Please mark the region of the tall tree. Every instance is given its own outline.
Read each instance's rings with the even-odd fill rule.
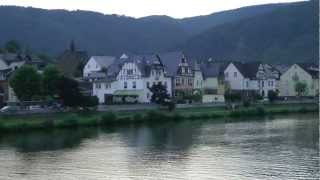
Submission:
[[[38,74],[35,68],[31,66],[27,65],[24,65],[16,71],[10,79],[9,82],[19,100],[24,101],[28,101],[33,100],[34,97],[41,96],[41,78],[40,74]]]
[[[170,97],[165,86],[159,83],[158,84],[154,84],[151,88],[148,89],[152,92],[151,101],[151,102],[162,105],[165,105],[168,101],[169,103]]]
[[[63,103],[65,106],[74,107],[78,107],[81,105],[82,101],[82,95],[81,95],[78,82],[72,79],[67,78],[65,77],[61,77],[59,82],[58,85],[59,93],[58,91],[59,96],[63,102]]]
[[[44,95],[48,96],[53,97],[58,94],[59,91],[58,87],[61,76],[56,66],[52,65],[49,65],[45,67],[43,74],[43,87]]]
[[[15,40],[11,40],[11,41],[6,42],[5,46],[5,50],[10,53],[19,53],[21,50],[20,44],[16,41]]]

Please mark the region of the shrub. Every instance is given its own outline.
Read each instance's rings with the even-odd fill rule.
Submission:
[[[309,110],[304,107],[301,108],[297,111],[300,113],[307,113],[308,111]]]
[[[79,126],[78,125],[78,118],[79,118],[77,114],[71,114],[69,115],[68,115],[64,118],[62,122],[62,126],[67,127]]]
[[[152,110],[148,112],[147,113],[145,117],[145,120],[150,121],[164,121],[168,119],[168,116],[167,116],[162,113],[157,111]]]
[[[244,108],[245,107],[249,107],[250,105],[250,101],[248,100],[244,100],[243,103]]]
[[[172,118],[174,121],[178,121],[183,119],[183,116],[179,115],[181,114],[175,113],[174,113],[172,117]]]
[[[274,91],[270,90],[268,92],[268,98],[270,103],[273,103],[278,97],[278,93]]]
[[[256,110],[257,115],[263,115],[263,117],[266,113],[264,108],[262,107],[257,107]]]
[[[209,116],[214,119],[215,118],[220,118],[221,116],[222,115],[214,114],[214,113]]]
[[[168,101],[168,110],[171,112],[175,110],[176,108],[176,103],[174,101],[170,101],[169,103]]]
[[[192,115],[189,116],[189,119],[192,120],[198,119],[198,117],[197,116],[192,114]]]
[[[137,113],[135,115],[134,113],[133,120],[133,121],[138,122],[143,120],[143,118],[141,114]]]
[[[117,117],[115,113],[111,111],[104,113],[101,117],[101,122],[102,124],[113,123],[117,120]]]
[[[204,114],[206,113],[200,115],[201,120],[202,119],[209,119],[210,117],[210,115],[208,114]]]

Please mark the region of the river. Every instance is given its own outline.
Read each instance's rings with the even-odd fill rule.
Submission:
[[[187,121],[148,125],[133,125],[129,127],[97,128],[83,128],[64,130],[39,131],[0,135],[0,180],[20,179],[37,180],[54,179],[60,180],[140,179],[223,179],[234,180],[265,179],[319,179],[319,120],[317,115],[300,115],[288,116],[260,119],[244,119],[240,121]]]

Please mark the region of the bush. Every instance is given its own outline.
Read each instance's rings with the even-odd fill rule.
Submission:
[[[141,114],[137,113],[135,115],[134,113],[133,120],[133,121],[138,122],[143,120],[143,118]]]
[[[169,103],[168,101],[168,110],[171,112],[175,110],[176,108],[176,103],[174,101],[170,101]]]
[[[264,108],[262,107],[257,107],[256,110],[257,115],[263,115],[263,117],[266,113]]]
[[[113,122],[117,121],[117,117],[115,113],[111,111],[104,113],[101,117],[101,122],[102,124],[115,123]]]
[[[270,103],[273,103],[278,97],[278,93],[274,91],[270,90],[269,92],[268,90],[268,98]]]
[[[301,108],[297,111],[300,113],[307,113],[308,111],[309,110],[304,107]]]
[[[71,127],[78,126],[78,120],[79,118],[77,114],[71,114],[67,116],[63,119],[62,124],[62,126],[67,127]]]
[[[250,105],[250,101],[248,100],[244,100],[243,103],[244,108],[245,107],[249,107]]]
[[[172,118],[174,121],[178,121],[183,119],[183,116],[179,115],[181,114],[175,113],[174,113],[172,117]]]
[[[162,113],[157,111],[152,110],[148,112],[147,113],[145,119],[145,120],[150,121],[164,121],[168,119],[168,116],[167,116]]]

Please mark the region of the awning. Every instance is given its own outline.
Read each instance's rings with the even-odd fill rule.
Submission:
[[[112,94],[115,96],[130,96],[137,97],[144,92],[142,91],[144,90],[117,90]]]

